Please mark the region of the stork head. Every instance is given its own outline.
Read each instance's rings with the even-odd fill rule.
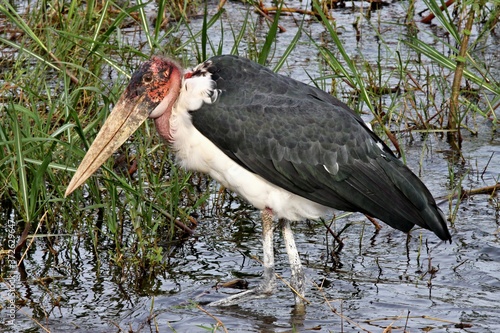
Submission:
[[[172,109],[180,93],[182,78],[182,70],[175,62],[155,55],[148,61],[142,64],[140,68],[134,73],[126,89],[119,99],[82,161],[67,188],[65,196],[69,195],[97,170],[137,129],[147,118],[157,118],[163,115],[169,118]]]

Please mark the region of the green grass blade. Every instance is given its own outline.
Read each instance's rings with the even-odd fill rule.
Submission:
[[[200,43],[197,42],[198,38],[204,34],[206,34],[207,39],[206,46],[208,43],[208,36],[207,32],[219,19],[224,11],[225,10],[219,10],[215,15],[210,18],[207,23],[205,27],[196,33],[193,33],[193,30],[187,24],[185,27],[190,36],[191,37],[174,50],[174,53],[180,53],[190,44],[196,48],[196,57],[199,64],[207,59],[203,57],[203,51],[200,52],[199,47],[198,49]]]
[[[7,1],[2,1],[2,4],[0,4],[0,12],[6,17],[8,21],[18,26],[18,28],[31,38],[35,43],[45,51],[49,53],[49,51],[45,44],[38,37],[28,25],[23,18],[20,17],[15,8],[13,8],[11,4]]]
[[[95,27],[95,32],[92,39],[95,41],[97,41],[101,32],[101,30],[104,24],[104,21],[106,17],[105,15],[101,15],[100,18]],[[111,2],[109,1],[105,1],[104,4],[102,11],[105,12],[107,11]],[[90,46],[91,51],[93,49],[94,49],[95,42],[92,42]],[[116,23],[117,22],[113,23],[116,24]]]
[[[66,165],[58,163],[50,162],[47,164],[47,168],[66,171],[76,172],[77,168],[75,167],[70,167]],[[40,166],[44,163],[44,160],[39,160],[26,157],[25,156],[24,160],[27,164],[28,163],[35,165]],[[83,158],[83,153],[82,156]]]
[[[158,44],[160,39],[159,38],[165,16],[165,12],[167,1],[171,1],[169,0],[159,0],[158,2],[157,0],[158,6],[157,11],[157,15],[155,19],[155,26],[154,35],[155,43]]]
[[[149,21],[145,12],[144,8],[145,4],[142,0],[138,0],[137,2],[139,5],[138,11],[140,16],[140,20],[142,24],[142,29],[144,30],[147,41],[150,49],[153,50],[153,41],[152,41],[148,23]]]
[[[359,73],[356,66],[347,53],[337,33],[328,19],[323,12],[321,6],[318,2],[318,0],[313,0],[313,6],[315,10],[319,15],[330,36],[333,40],[345,63],[347,64],[348,72],[344,65],[340,63],[330,50],[323,47],[318,47],[323,54],[327,56],[325,59],[331,62],[336,70],[338,70],[343,74],[345,79],[351,82],[352,86],[357,88],[361,98],[375,116],[375,110],[364,84],[362,76]]]
[[[435,0],[424,0],[424,2],[429,9],[435,16],[440,22],[445,29],[453,38],[458,44],[461,40],[459,32],[456,26],[453,22],[453,18],[450,15],[448,11],[448,6],[446,6],[443,0],[440,0],[439,3]]]
[[[295,48],[302,34],[303,24],[305,20],[305,15],[304,15],[301,22],[300,26],[299,26],[296,34],[290,42],[284,52],[279,59],[273,70],[273,71],[278,72],[282,67],[288,58],[288,57]]]
[[[283,0],[279,6],[277,10],[272,23],[270,27],[263,46],[259,55],[258,59],[258,63],[265,66],[273,45],[276,39],[276,36],[279,29],[279,20],[283,4]]]
[[[204,13],[203,17],[202,26],[201,43],[202,59],[204,62],[207,58],[207,50],[208,32],[207,23],[208,9],[208,5],[206,1],[205,3]]]
[[[437,50],[430,45],[425,42],[416,38],[409,41],[411,42],[405,41],[403,42],[418,52],[428,57],[435,62],[444,67],[452,71],[456,70],[457,62]],[[475,74],[466,68],[465,67],[463,74],[466,78],[495,94],[500,94],[500,86],[489,83],[483,76],[479,76]]]
[[[17,114],[16,106],[12,104],[11,110],[11,114],[13,130],[14,138],[14,150],[16,155],[16,159],[18,178],[18,186],[17,186],[20,198],[22,201],[25,217],[26,222],[31,222],[31,216],[29,206],[29,197],[27,181],[26,168],[24,157],[23,147],[22,140],[22,135],[19,127],[19,123],[16,116]]]
[[[232,26],[231,25],[231,30],[233,34],[234,43],[231,49],[230,54],[237,55],[239,54],[238,49],[246,34],[247,29],[248,21],[250,17],[250,8],[246,13],[245,17],[243,20],[242,25],[239,29],[239,30],[238,34],[234,34],[234,30]]]
[[[60,71],[60,68],[59,68],[50,62],[48,61],[42,56],[24,47],[4,38],[0,37],[0,43],[2,43],[15,49],[21,54],[23,53],[27,54],[42,63],[45,64],[58,71]]]

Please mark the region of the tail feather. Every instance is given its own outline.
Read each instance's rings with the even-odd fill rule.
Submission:
[[[407,202],[406,208],[409,210],[401,212],[406,216],[415,224],[426,229],[433,231],[440,239],[451,242],[451,236],[447,226],[446,218],[441,210],[437,205],[433,197],[427,188],[417,176],[408,168],[398,160],[394,159],[388,163],[385,161],[379,164],[385,172],[387,176],[398,190],[404,195],[400,197]],[[385,217],[391,220],[391,216]]]

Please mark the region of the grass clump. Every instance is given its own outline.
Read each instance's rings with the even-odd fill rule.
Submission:
[[[357,54],[355,58],[346,51],[335,22],[329,21],[321,10],[321,4],[317,1],[313,2],[313,7],[317,12],[333,43],[324,45],[316,44],[323,58],[334,73],[334,77],[352,89],[357,98],[355,109],[361,112],[367,111],[373,115],[374,121],[391,140],[399,151],[399,146],[392,134],[396,130],[439,131],[447,135],[451,147],[460,155],[461,130],[465,129],[475,136],[475,130],[467,125],[469,118],[481,117],[490,122],[494,132],[498,126],[497,109],[500,102],[500,84],[496,77],[494,64],[480,51],[485,49],[492,32],[497,26],[496,19],[500,9],[498,5],[467,2],[458,3],[454,8],[441,8],[442,3],[429,0],[425,2],[439,26],[435,34],[426,29],[419,34],[416,25],[415,18],[407,18],[404,24],[384,21],[382,11],[378,12],[379,16],[375,20],[372,13],[369,24],[377,37],[378,58],[374,60],[364,60],[362,55]],[[407,31],[406,36],[396,44],[386,39],[384,31],[395,28]],[[411,113],[401,113],[401,102],[408,103]],[[414,3],[409,3],[409,9],[413,10]],[[362,33],[357,27],[357,32],[361,37]],[[360,25],[358,16],[356,26]]]
[[[75,169],[124,87],[137,62],[153,53],[164,53],[163,44],[169,45],[168,52],[175,56],[182,56],[181,52],[172,53],[178,40],[166,36],[176,28],[175,24],[150,29],[151,20],[145,14],[146,3],[125,7],[111,1],[82,3],[77,1],[36,4],[36,8],[25,7],[16,8],[6,1],[0,4],[0,11],[7,19],[6,23],[12,35],[0,37],[3,53],[1,61],[2,98],[0,132],[0,192],[3,207],[11,207],[10,217],[16,220],[20,232],[39,222],[44,215],[41,233],[52,235],[65,234],[69,231],[86,232],[92,237],[97,253],[103,237],[111,242],[114,262],[119,265],[130,265],[124,258],[134,258],[139,271],[148,271],[149,267],[162,264],[162,249],[179,229],[174,227],[176,221],[189,224],[189,214],[202,202],[203,192],[197,191],[191,181],[191,174],[176,169],[168,152],[150,124],[142,127],[117,156],[133,171],[123,173],[109,161],[97,177],[90,179],[83,188],[68,198],[64,198],[64,191]],[[164,16],[159,14],[157,22],[161,23]],[[164,235],[159,243],[157,233]],[[161,5],[166,8],[165,0]]]

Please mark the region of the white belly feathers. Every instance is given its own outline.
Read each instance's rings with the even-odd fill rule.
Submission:
[[[209,175],[227,188],[234,191],[260,210],[271,208],[275,217],[293,220],[302,220],[306,218],[315,219],[327,214],[331,209],[291,193],[274,185],[239,165],[227,156],[193,126],[188,110],[195,110],[201,107],[202,103],[211,103],[215,101],[213,89],[213,81],[208,77],[198,77],[194,79],[189,78],[184,81],[179,98],[173,109],[170,121],[171,133],[173,140],[172,146],[175,151],[178,163],[183,167],[189,170],[198,171]]]

